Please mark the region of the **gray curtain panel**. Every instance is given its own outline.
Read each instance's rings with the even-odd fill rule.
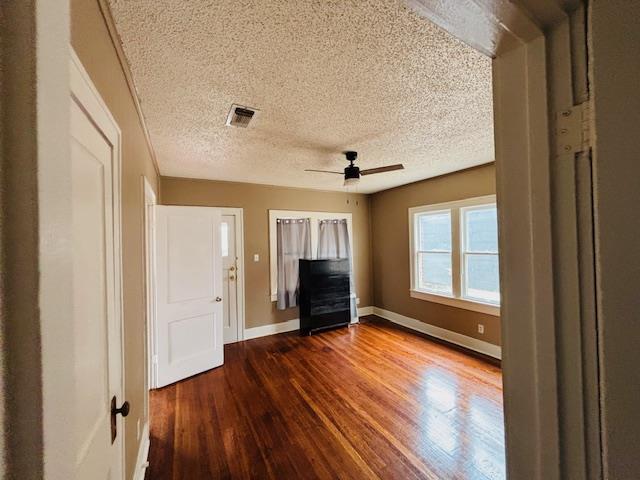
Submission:
[[[357,310],[356,301],[354,293],[353,268],[347,223],[347,219],[331,219],[320,221],[319,228],[317,259],[349,259],[351,272],[350,279],[351,301],[351,316],[352,320],[357,319]]]
[[[333,220],[321,220],[319,226],[318,246],[317,259],[351,259],[349,236],[347,226],[347,221],[344,219],[335,219]]]
[[[310,219],[277,219],[277,306],[278,310],[284,310],[298,305],[299,274],[299,259],[311,259],[311,248]]]

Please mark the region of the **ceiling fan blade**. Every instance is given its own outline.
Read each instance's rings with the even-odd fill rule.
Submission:
[[[303,170],[307,172],[312,172],[327,173],[338,174],[343,175],[344,173],[343,172],[331,171],[320,170],[308,169]]]
[[[387,172],[404,169],[404,166],[401,164],[394,164],[396,165],[392,165],[362,170],[360,172],[361,175],[367,175]]]

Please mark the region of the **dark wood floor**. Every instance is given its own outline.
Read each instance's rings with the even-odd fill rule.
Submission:
[[[152,393],[150,466],[146,478],[150,480],[187,480],[229,478],[246,479],[418,479],[500,479],[505,478],[501,374],[498,367],[400,329],[383,320],[372,318],[358,326],[303,338],[294,333],[272,336],[226,346],[224,366]]]

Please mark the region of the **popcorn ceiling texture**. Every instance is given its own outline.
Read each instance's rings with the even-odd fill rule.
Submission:
[[[356,191],[370,193],[494,160],[491,71],[492,61],[408,9],[402,0],[188,0],[109,0],[131,68],[162,175],[259,183],[343,191],[341,176],[302,171],[306,168],[340,170],[347,164],[341,152],[350,148],[359,151],[359,167],[368,168],[402,162],[407,170],[364,177]],[[224,123],[232,102],[261,110],[248,129],[228,128]]]

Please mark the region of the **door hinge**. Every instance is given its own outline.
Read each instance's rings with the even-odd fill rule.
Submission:
[[[591,120],[590,116],[591,108],[588,101],[557,113],[556,118],[556,155],[574,154],[589,150],[591,146]]]

